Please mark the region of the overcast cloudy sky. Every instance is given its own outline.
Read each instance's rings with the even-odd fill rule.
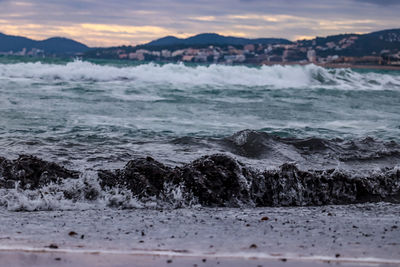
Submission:
[[[293,40],[317,36],[324,36],[339,33],[361,33],[390,28],[400,28],[400,0],[78,0],[0,0],[0,31],[7,34],[20,35],[36,39],[43,39],[54,36],[63,36],[75,39],[90,46],[133,45],[142,43],[168,35],[174,35],[180,37],[185,37],[204,32],[214,32],[222,34],[247,37],[281,37]]]

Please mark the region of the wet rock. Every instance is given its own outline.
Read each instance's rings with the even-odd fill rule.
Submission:
[[[383,201],[400,202],[400,171],[395,169],[385,169],[380,172],[367,172],[362,176],[355,176],[350,172],[334,170],[316,171],[301,171],[293,164],[284,164],[277,170],[270,170],[262,172],[250,169],[231,157],[221,154],[217,154],[202,157],[188,164],[173,169],[165,166],[151,158],[142,158],[131,161],[122,170],[98,172],[102,185],[111,187],[122,185],[128,187],[138,198],[151,196],[166,201],[168,186],[172,187],[182,186],[183,194],[187,197],[186,202],[190,203],[194,198],[203,206],[237,207],[242,206],[291,206],[344,204]]]
[[[400,169],[392,168],[354,173],[347,171],[331,169],[325,170],[313,170],[305,171],[298,169],[296,165],[287,163],[282,165],[279,169],[262,171],[249,168],[232,157],[222,154],[216,154],[202,157],[188,164],[173,168],[166,166],[150,157],[136,159],[128,162],[123,169],[113,170],[102,170],[98,172],[99,182],[102,189],[121,187],[129,189],[134,197],[143,200],[150,199],[159,201],[159,203],[170,204],[174,202],[177,194],[180,202],[187,204],[198,203],[204,206],[215,207],[294,206],[361,203],[368,202],[387,201],[400,203]],[[79,173],[69,170],[56,164],[42,160],[32,156],[21,156],[15,160],[9,160],[0,157],[0,188],[13,188],[18,181],[20,189],[36,189],[44,186],[51,182],[57,182],[67,178],[79,178]],[[100,189],[84,181],[84,195],[86,200],[93,200],[98,197]],[[64,191],[65,198],[75,199],[74,194],[82,195],[79,191]],[[174,190],[179,188],[178,195]]]
[[[79,234],[75,233],[77,232],[71,231],[67,234],[72,237],[72,236],[76,236]]]
[[[102,187],[108,187],[125,186],[133,192],[135,196],[141,197],[154,196],[159,196],[163,193],[164,183],[171,174],[172,173],[172,169],[163,165],[162,163],[156,161],[150,157],[140,158],[131,161],[121,170],[112,171],[104,170],[98,172],[98,174]]]
[[[4,158],[0,158],[0,188],[14,188],[16,183],[18,183],[21,189],[36,189],[52,182],[57,182],[62,179],[71,178],[79,178],[79,172],[69,170],[54,163],[45,161],[33,156],[25,155],[21,155],[17,160],[8,160]]]
[[[291,164],[285,164],[278,170],[267,171],[263,172],[264,179],[259,180],[255,185],[253,193],[256,201],[259,206],[291,206],[312,205],[345,204],[383,201],[400,202],[400,170],[388,169],[378,173],[365,172],[365,176],[355,176],[350,172],[339,171],[335,170],[317,171],[299,171],[296,166]]]
[[[243,165],[231,157],[221,154],[217,154],[209,156],[205,156],[191,163],[175,169],[174,177],[174,182],[177,184],[182,182],[185,186],[198,200],[200,204],[207,206],[225,206],[234,207],[252,203],[250,192],[250,180],[252,173],[246,169]]]
[[[299,171],[295,165],[291,164],[285,164],[277,171],[265,171],[262,175],[262,179],[259,178],[257,182],[253,183],[253,190],[256,201],[259,206],[275,206],[279,205],[286,206],[298,206],[303,204],[303,198],[302,193],[304,190],[304,186],[301,182],[299,175],[298,176]]]
[[[54,244],[50,244],[48,247],[51,249],[58,249],[59,248],[58,245]]]

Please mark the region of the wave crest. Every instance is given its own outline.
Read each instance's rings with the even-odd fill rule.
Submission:
[[[93,63],[81,61],[74,61],[64,65],[58,64],[29,63],[7,64],[0,64],[0,77],[15,79],[40,79],[53,81],[82,82],[111,82],[115,81],[132,82],[139,84],[164,84],[198,86],[206,85],[223,86],[268,87],[272,89],[287,88],[336,88],[348,90],[356,89],[371,90],[391,90],[400,88],[400,75],[393,72],[385,74],[370,72],[361,73],[348,69],[327,69],[315,65],[297,66],[282,66],[278,65],[257,67],[217,65],[203,66],[187,66],[183,64],[168,64],[162,65],[151,63],[134,66],[124,66],[98,65]]]

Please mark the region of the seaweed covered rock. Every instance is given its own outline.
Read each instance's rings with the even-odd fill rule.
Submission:
[[[301,171],[293,164],[284,164],[277,170],[258,171],[250,169],[235,159],[224,154],[216,154],[202,157],[190,163],[173,169],[162,164],[149,157],[130,161],[122,170],[110,171],[100,171],[99,176],[102,187],[124,186],[132,191],[133,195],[139,198],[150,197],[169,202],[168,196],[172,187],[178,187],[183,190],[182,194],[188,198],[183,200],[190,204],[195,197],[196,202],[204,206],[234,207],[243,206],[293,206],[343,204],[383,201],[400,202],[400,170],[394,169],[388,169],[377,172],[368,172],[355,174],[349,171],[330,170],[318,171]]]
[[[207,206],[239,206],[243,204],[251,204],[252,200],[250,191],[252,176],[253,174],[240,163],[231,157],[221,154],[201,157],[193,162],[176,169],[174,177],[175,182],[182,182],[185,186],[198,200],[200,204]]]
[[[112,171],[106,170],[102,170],[98,172],[100,180],[100,185],[103,187],[116,187],[121,185],[126,187],[132,191],[135,196],[139,197],[160,196],[163,192],[165,182],[172,173],[172,169],[166,166],[150,157],[140,158],[129,161],[125,167],[121,170]]]
[[[35,189],[43,186],[51,182],[57,182],[62,179],[71,178],[79,178],[79,172],[69,170],[55,163],[42,160],[36,157],[27,155],[21,155],[17,160],[8,160],[4,158],[0,158],[0,188],[13,188],[17,182],[21,189]]]
[[[69,199],[78,199],[82,195],[89,200],[94,200],[99,196],[101,189],[125,188],[131,191],[133,196],[144,201],[149,199],[174,206],[187,205],[198,203],[204,206],[214,207],[295,206],[362,203],[367,202],[387,201],[400,203],[400,168],[390,168],[357,172],[331,169],[323,170],[300,170],[293,164],[283,164],[279,169],[260,171],[249,168],[232,157],[222,154],[217,154],[202,157],[190,163],[174,168],[168,167],[150,157],[137,159],[129,161],[123,169],[98,171],[100,188],[82,178],[82,185],[72,190],[64,190],[64,196]],[[56,183],[68,178],[79,178],[79,173],[65,168],[54,163],[45,161],[33,156],[22,155],[17,160],[10,160],[0,157],[0,188],[6,189],[13,188],[17,182],[20,189],[38,189],[52,182]]]
[[[253,188],[253,195],[258,206],[299,206],[312,205],[345,204],[383,201],[400,202],[400,171],[395,169],[382,170],[381,172],[366,172],[360,176],[347,171],[340,171],[332,169],[323,171],[304,171],[298,170],[293,164],[283,164],[279,170],[263,171],[263,179],[259,179]]]

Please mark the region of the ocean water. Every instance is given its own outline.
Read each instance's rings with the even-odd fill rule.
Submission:
[[[400,71],[337,69],[327,69],[313,65],[301,66],[247,66],[160,64],[131,64],[123,62],[54,61],[30,62],[2,59],[0,65],[0,156],[12,160],[23,154],[28,154],[81,172],[81,178],[70,184],[64,184],[61,191],[81,186],[89,180],[95,182],[97,170],[122,168],[129,160],[149,156],[168,166],[181,166],[206,155],[222,153],[232,157],[257,170],[273,170],[286,163],[296,164],[297,168],[306,170],[343,169],[360,173],[385,168],[398,168],[400,155]],[[48,209],[64,207],[57,193],[45,201],[41,192],[12,194],[7,190],[2,189],[1,202],[10,209]],[[136,202],[130,198],[128,207],[136,207]],[[54,192],[54,184],[47,187],[47,192]],[[74,201],[69,207],[76,206]]]
[[[326,69],[314,65],[300,66],[247,66],[160,64],[153,63],[141,64],[113,61],[78,61],[44,60],[40,62],[18,59],[0,58],[0,259],[0,265],[69,265],[78,264],[128,265],[134,262],[169,266],[172,259],[173,264],[211,266],[217,264],[233,266],[268,264],[298,266],[354,265],[395,266],[399,265],[400,227],[399,215],[400,189],[400,71],[336,69]]]

